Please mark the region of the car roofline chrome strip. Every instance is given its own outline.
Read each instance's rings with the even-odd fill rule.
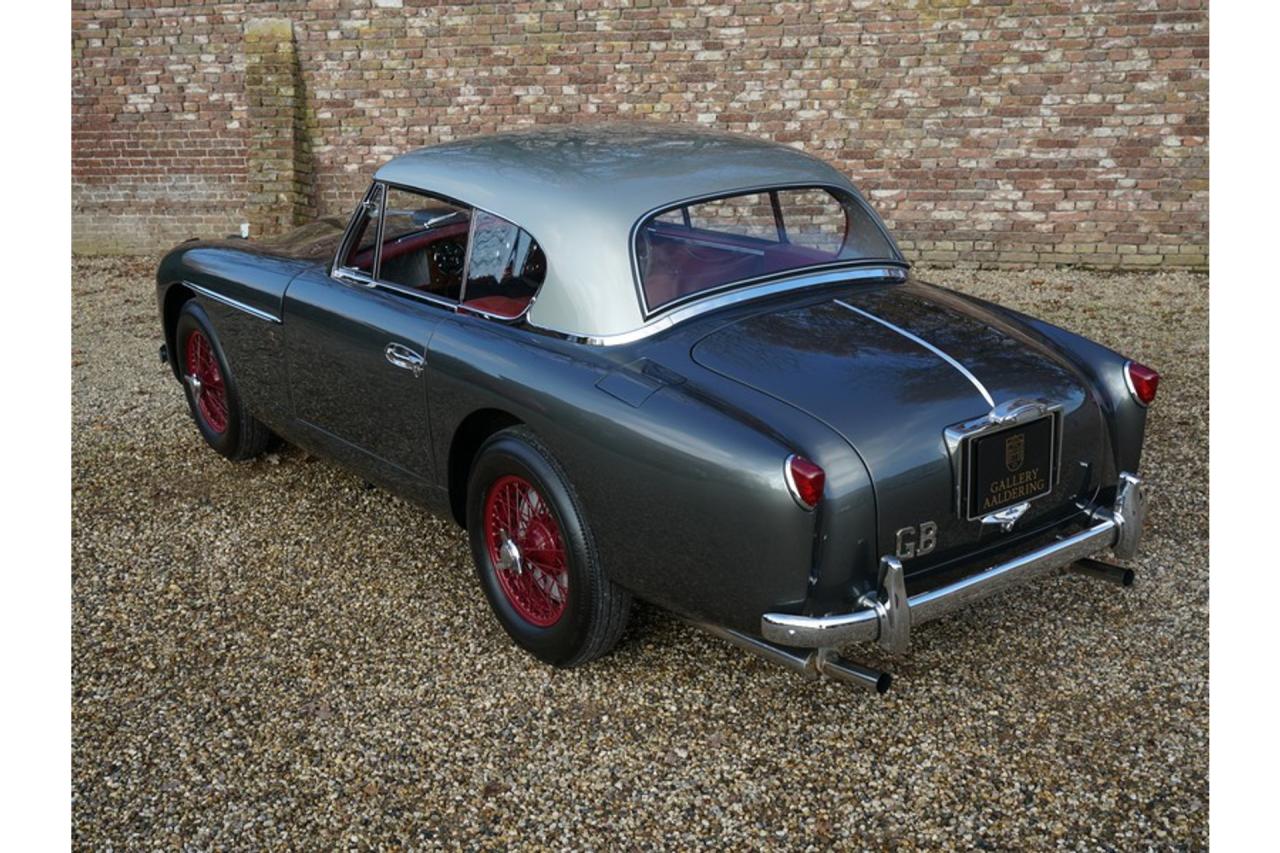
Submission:
[[[982,396],[990,407],[995,408],[994,399],[980,380],[968,369],[956,359],[935,345],[914,334],[907,330],[871,313],[836,298],[835,302],[843,307],[892,330],[927,349],[949,364],[966,378]]]
[[[596,346],[613,346],[632,343],[655,335],[702,314],[729,306],[773,295],[820,285],[867,279],[883,279],[903,282],[907,276],[906,270],[897,266],[877,266],[852,268],[786,278],[719,293],[675,309],[637,328],[624,332],[602,335],[585,335],[528,322],[531,327]]]
[[[247,304],[230,297],[184,279],[182,285],[199,294],[262,320],[278,324],[282,322],[280,317]]]

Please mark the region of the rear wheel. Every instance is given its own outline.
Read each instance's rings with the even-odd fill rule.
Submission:
[[[244,460],[260,455],[266,448],[272,437],[270,431],[243,407],[237,386],[207,313],[193,299],[184,304],[179,314],[175,336],[177,364],[193,419],[208,444],[224,456],[233,460]]]
[[[581,665],[607,653],[615,646],[626,625],[630,604],[629,593],[612,583],[601,570],[591,533],[572,488],[554,456],[526,427],[515,427],[497,433],[481,447],[468,481],[467,526],[480,583],[497,618],[516,643],[546,663],[566,667]]]

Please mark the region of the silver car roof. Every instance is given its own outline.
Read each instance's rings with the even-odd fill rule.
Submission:
[[[631,266],[632,227],[647,213],[688,200],[744,190],[787,185],[828,185],[857,194],[851,183],[833,167],[795,148],[748,137],[664,124],[650,123],[541,127],[433,145],[394,158],[375,172],[377,180],[440,194],[490,212],[521,226],[541,245],[547,259],[547,276],[527,319],[537,326],[583,337],[604,338],[635,333],[646,321]]]

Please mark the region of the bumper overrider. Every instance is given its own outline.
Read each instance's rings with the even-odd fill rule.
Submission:
[[[908,649],[912,627],[933,620],[1017,584],[1042,577],[1110,549],[1119,560],[1135,556],[1145,518],[1146,498],[1142,482],[1134,475],[1122,472],[1114,504],[1111,508],[1095,507],[1090,512],[1091,525],[1084,530],[990,567],[944,586],[911,596],[907,594],[902,563],[892,555],[881,558],[877,591],[865,595],[859,600],[860,608],[851,612],[818,617],[768,612],[761,617],[761,635],[766,641],[791,647],[829,649],[857,642],[877,641],[888,653],[902,653]]]

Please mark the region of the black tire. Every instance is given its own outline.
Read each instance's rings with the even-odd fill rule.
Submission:
[[[576,495],[562,468],[548,448],[527,428],[519,426],[497,432],[480,447],[468,480],[466,517],[468,532],[479,581],[499,622],[516,643],[542,661],[560,667],[574,667],[601,657],[613,649],[627,625],[631,595],[608,579],[601,568],[592,535]],[[520,477],[537,489],[558,525],[567,559],[568,592],[558,622],[542,628],[522,616],[503,590],[487,542],[485,512],[490,490],[502,477]]]
[[[180,310],[175,331],[175,360],[181,377],[186,377],[191,372],[187,357],[189,340],[194,333],[200,333],[209,342],[225,388],[225,426],[220,431],[202,412],[189,382],[184,381],[183,385],[190,412],[206,442],[221,455],[235,461],[246,460],[261,455],[272,441],[273,435],[266,426],[252,416],[242,403],[235,377],[230,368],[217,335],[206,312],[195,300],[188,300]]]

